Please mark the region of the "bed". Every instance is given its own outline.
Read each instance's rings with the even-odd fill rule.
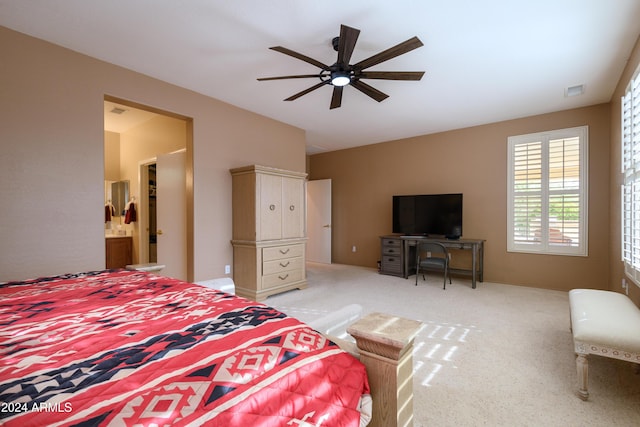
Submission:
[[[0,284],[0,425],[12,426],[177,425],[248,426],[363,426],[371,417],[371,400],[368,379],[363,363],[305,324],[271,307],[219,291],[142,271],[106,270]]]

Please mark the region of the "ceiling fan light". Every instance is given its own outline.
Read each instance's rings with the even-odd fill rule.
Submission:
[[[338,71],[331,73],[331,84],[334,86],[339,86],[339,87],[348,85],[351,82],[350,77],[348,72]]]

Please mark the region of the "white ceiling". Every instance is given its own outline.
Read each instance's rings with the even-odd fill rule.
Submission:
[[[142,124],[150,120],[158,114],[155,113],[135,108],[125,105],[109,101],[104,101],[104,129],[111,132],[122,133],[132,128]]]
[[[282,0],[106,0],[0,0],[0,25],[44,39],[57,44],[227,102],[306,130],[308,152],[338,149],[608,102],[640,31],[640,0],[545,0],[527,1],[501,0],[326,0],[322,1]],[[314,79],[297,79],[257,82],[258,77],[315,73],[319,71],[307,63],[268,49],[272,46],[283,46],[331,65],[337,56],[330,43],[342,24],[362,30],[352,57],[352,64],[417,35],[425,46],[371,68],[382,71],[426,71],[420,82],[368,80],[370,84],[390,96],[380,104],[351,87],[345,89],[341,108],[329,110],[331,87],[323,87],[290,103],[282,100],[318,82]],[[584,84],[584,95],[565,97],[566,88]]]

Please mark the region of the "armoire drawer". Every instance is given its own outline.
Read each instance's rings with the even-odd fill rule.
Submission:
[[[263,275],[267,275],[279,273],[288,271],[293,270],[301,270],[303,266],[303,257],[297,257],[293,258],[287,258],[270,261],[263,261]]]
[[[276,287],[290,283],[300,281],[304,278],[304,274],[302,268],[297,270],[291,270],[273,274],[265,275],[262,278],[263,289],[265,288]]]
[[[298,244],[292,245],[287,245],[272,247],[267,247],[262,249],[263,252],[262,255],[263,262],[283,259],[287,258],[302,257],[304,253],[304,245]]]

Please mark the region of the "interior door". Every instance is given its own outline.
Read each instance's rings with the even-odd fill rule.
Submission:
[[[157,262],[166,266],[161,272],[162,275],[187,281],[187,237],[186,216],[187,212],[186,193],[186,153],[184,149],[173,153],[157,156],[156,166],[157,242]]]
[[[331,264],[331,246],[332,242],[331,229],[331,179],[324,179],[322,180],[315,180],[307,182],[307,232],[308,238],[306,256],[307,261]]]

